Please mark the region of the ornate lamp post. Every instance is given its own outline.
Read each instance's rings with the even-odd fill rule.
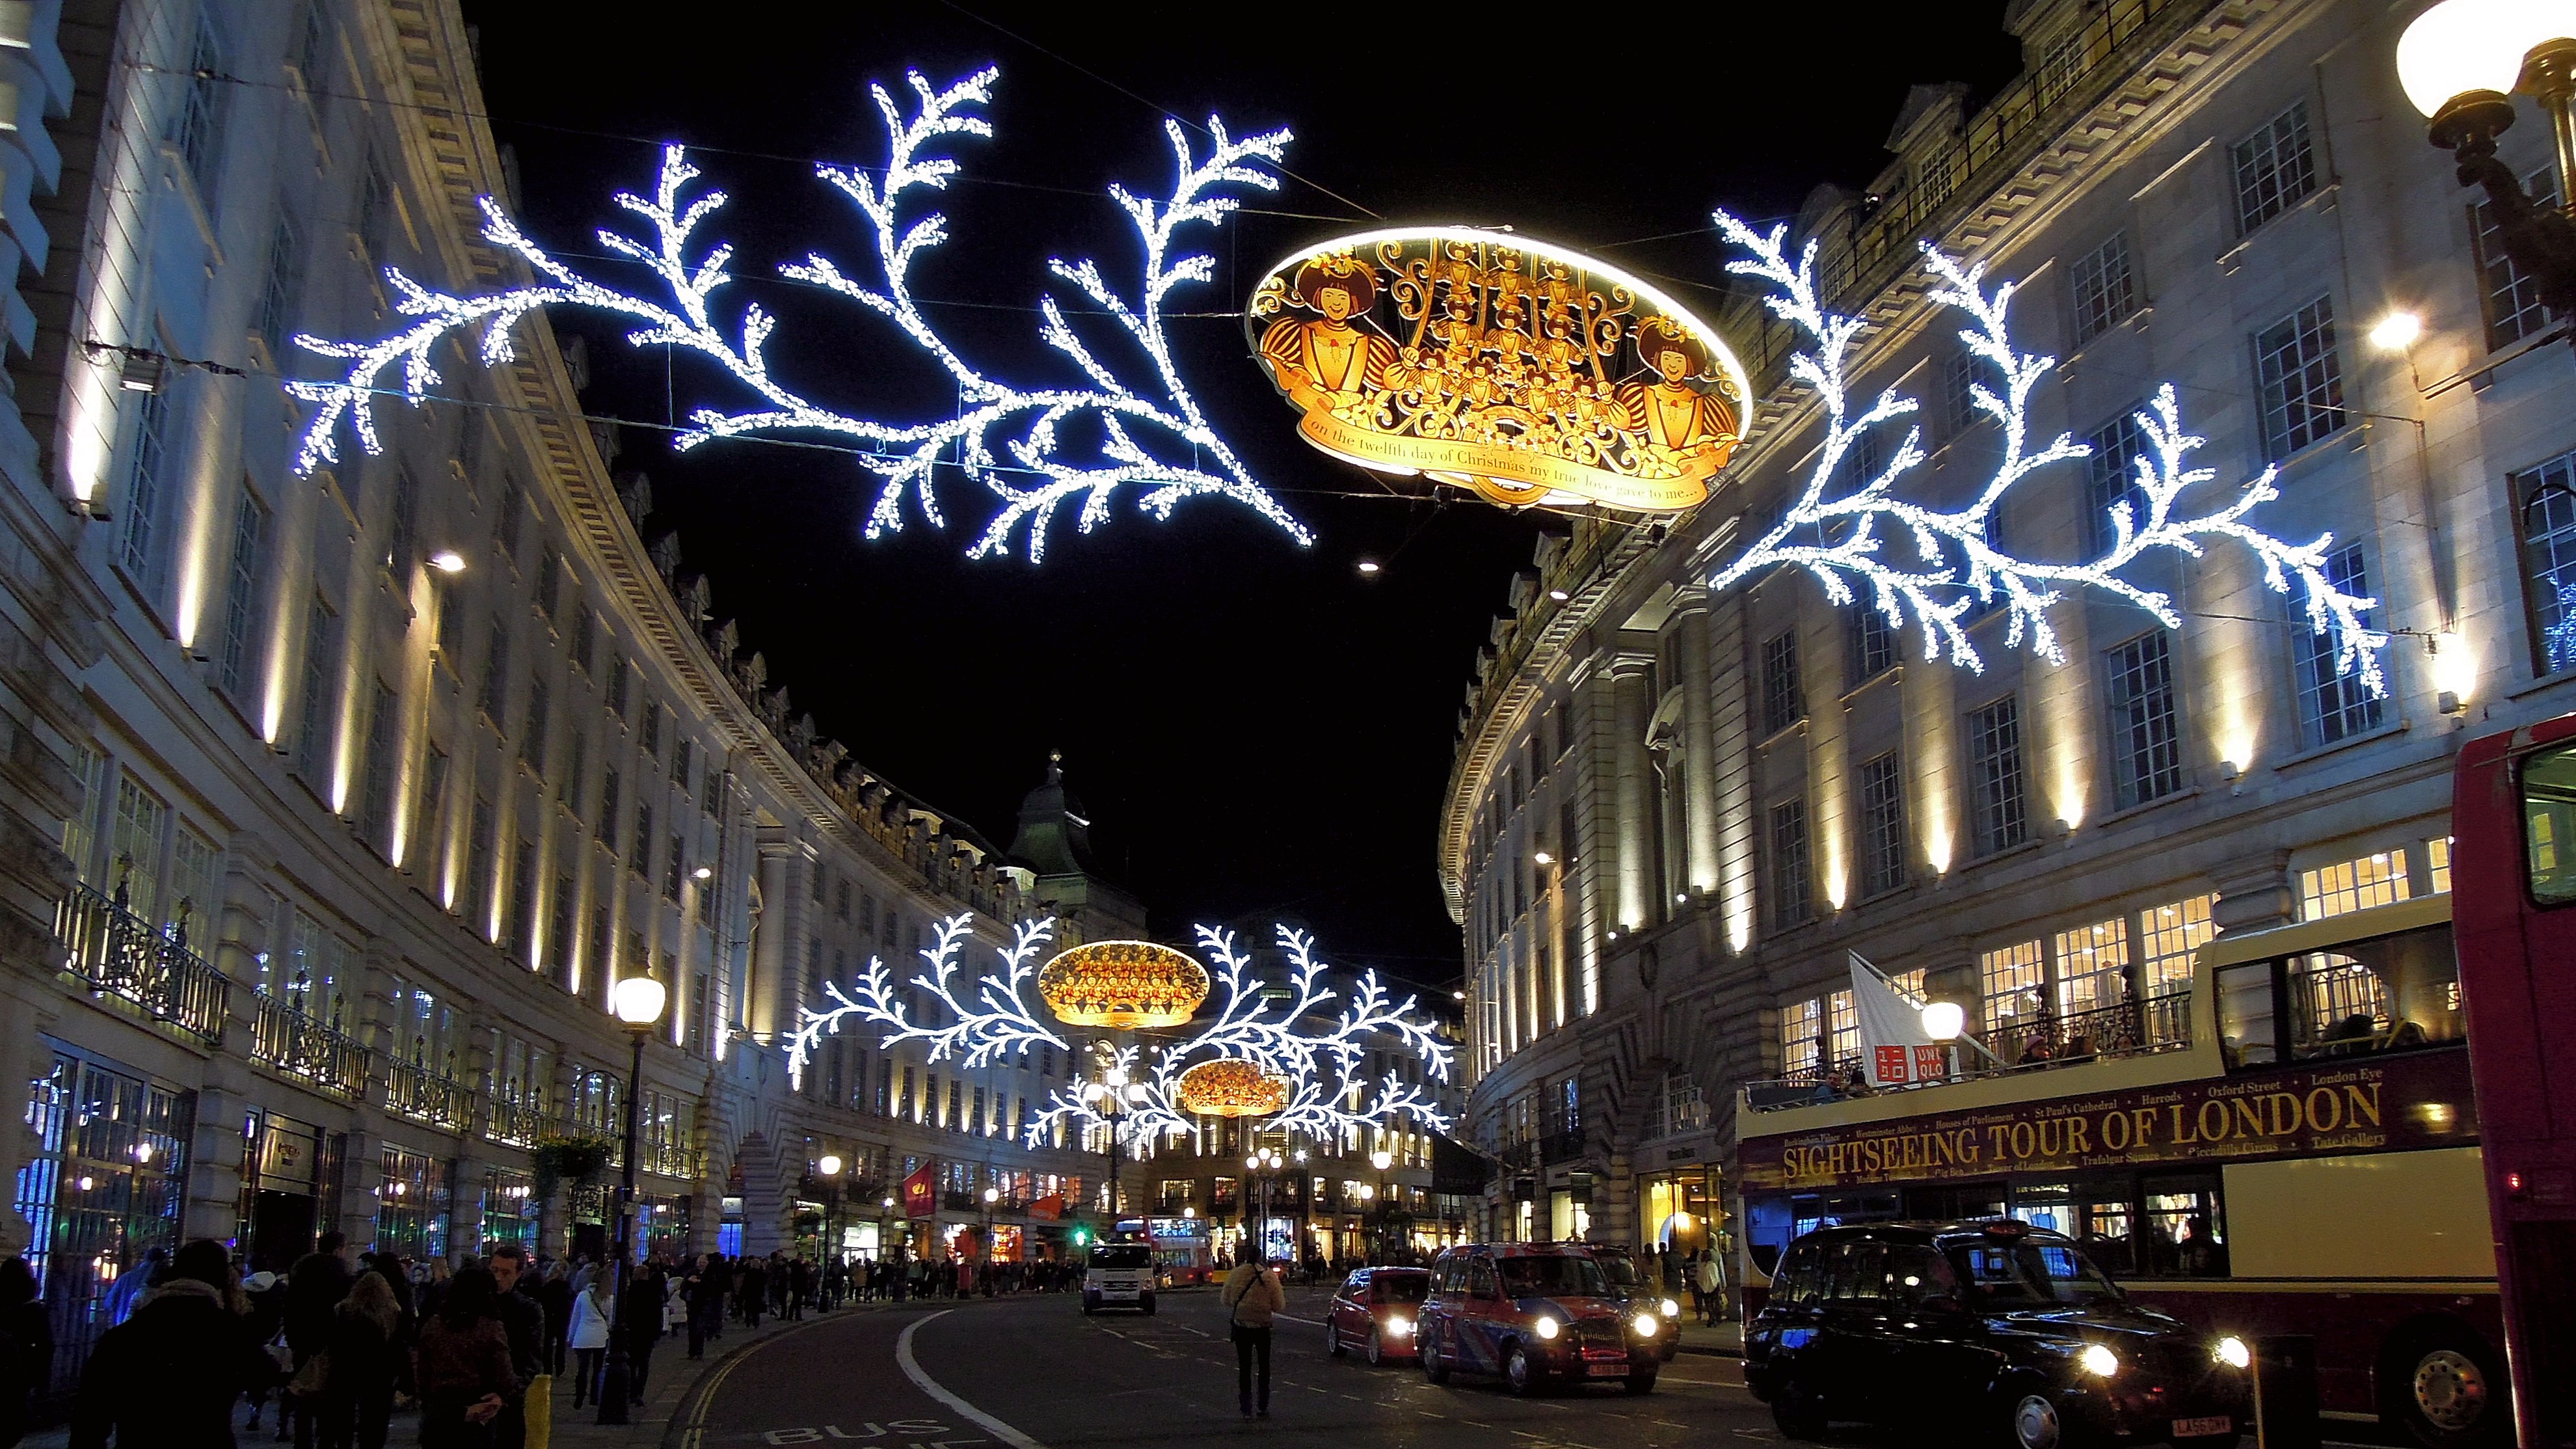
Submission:
[[[2561,0],[2442,0],[2410,23],[2395,49],[2400,82],[2411,103],[2428,118],[2431,143],[2455,152],[2460,184],[2481,186],[2488,194],[2506,253],[2534,282],[2543,302],[2563,317],[2576,315],[2576,224],[2562,207],[2576,190],[2576,23],[2576,6]],[[2540,102],[2552,125],[2561,206],[2535,201],[2495,155],[2494,137],[2512,124],[2514,91],[2530,94]]]
[[[997,1186],[988,1185],[981,1194],[983,1209],[983,1222],[982,1245],[988,1286],[990,1282],[989,1276],[998,1260],[995,1250],[995,1213],[1000,1193]]]
[[[663,1015],[667,997],[666,987],[648,972],[618,981],[611,990],[612,1012],[631,1034],[632,1056],[625,1103],[623,1163],[619,1198],[610,1324],[610,1353],[602,1377],[597,1422],[603,1425],[626,1425],[632,1388],[622,1313],[631,1249],[639,1144],[640,1084],[644,1044]]]
[[[1370,1162],[1380,1177],[1375,1189],[1377,1249],[1373,1257],[1382,1262],[1389,1256],[1386,1231],[1389,1191],[1386,1176],[1394,1162],[1393,1154],[1383,1147],[1371,1153]]]
[[[1256,1187],[1252,1236],[1253,1251],[1257,1254],[1266,1253],[1266,1231],[1270,1213],[1270,1190],[1284,1159],[1275,1148],[1261,1147],[1246,1159],[1247,1173],[1255,1179]]]
[[[841,1250],[837,1222],[841,1202],[842,1186],[839,1178],[845,1164],[838,1155],[827,1153],[817,1160],[817,1172],[824,1179],[825,1211],[823,1226],[823,1255],[826,1263],[838,1261]]]

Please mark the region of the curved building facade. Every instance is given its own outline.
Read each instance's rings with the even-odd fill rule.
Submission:
[[[2545,313],[2399,92],[2390,57],[2409,5],[2023,2],[2009,8],[2027,70],[1978,110],[1956,88],[1917,87],[1890,136],[1891,165],[1862,195],[1818,192],[1793,229],[1818,245],[1828,305],[1868,320],[1851,368],[1856,399],[1893,387],[1922,400],[1918,497],[1965,501],[1994,474],[1999,427],[1974,406],[1957,316],[1929,306],[1917,236],[2023,284],[2014,308],[2021,348],[2059,359],[2031,402],[2034,445],[2064,431],[2097,451],[2011,491],[1996,537],[2028,559],[2098,558],[2143,399],[2170,379],[2224,489],[2276,465],[2281,496],[2259,516],[2275,537],[2335,536],[2329,571],[2391,632],[2384,700],[2334,673],[2331,647],[2241,550],[2145,563],[2133,576],[2175,597],[2181,629],[2096,597],[2059,604],[2062,663],[2009,643],[2002,610],[1970,625],[1983,671],[1924,661],[1921,637],[1829,601],[1814,577],[1782,567],[1716,597],[1701,582],[1782,508],[1821,439],[1817,395],[1786,380],[1783,330],[1746,308],[1727,319],[1761,392],[1746,442],[1712,502],[1662,527],[1586,522],[1542,542],[1477,663],[1442,821],[1441,875],[1466,936],[1471,1133],[1503,1163],[1488,1195],[1489,1230],[1507,1236],[1597,1235],[1655,1248],[1741,1247],[1730,1167],[1743,1088],[1856,1068],[1853,954],[1924,998],[1954,1001],[1987,1041],[2151,1039],[2178,1019],[2190,950],[2213,935],[2448,890],[2449,761],[2461,733],[2570,709],[2564,490],[2576,462],[2564,322]],[[2505,159],[2551,185],[2545,125],[2506,133]],[[2421,319],[2411,348],[2377,347],[2365,335],[2397,311]]]
[[[975,1073],[845,1031],[794,1075],[785,1049],[804,1005],[878,956],[905,977],[940,920],[964,918],[974,970],[1028,917],[1058,915],[1061,940],[1138,933],[1143,913],[1062,843],[1027,867],[859,764],[797,711],[651,518],[649,483],[614,468],[615,434],[584,425],[581,357],[531,320],[503,368],[443,349],[437,401],[383,411],[384,445],[296,477],[293,334],[376,335],[392,316],[386,267],[462,292],[513,281],[516,265],[481,241],[477,195],[510,196],[514,168],[485,128],[471,37],[450,0],[51,0],[0,9],[15,127],[5,134],[10,398],[0,403],[7,525],[0,872],[0,1078],[24,1084],[24,1131],[0,1149],[15,1196],[0,1232],[40,1270],[68,1384],[100,1326],[103,1288],[151,1247],[200,1236],[232,1241],[247,1267],[282,1268],[324,1231],[425,1258],[506,1240],[595,1252],[613,1235],[614,1144],[635,1091],[645,1237],[672,1250],[1039,1255],[1103,1195],[1098,1158],[1072,1142],[1024,1152],[1014,1133],[1074,1065],[1059,1051]],[[669,992],[630,1089],[629,1037],[606,1010],[613,982],[649,970]],[[1052,781],[1022,814],[1022,834],[1078,829]],[[591,1181],[563,1181],[564,1144],[606,1139],[612,1162]],[[917,1216],[886,1206],[915,1171],[938,1189]]]

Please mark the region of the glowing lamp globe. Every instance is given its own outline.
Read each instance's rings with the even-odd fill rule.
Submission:
[[[1389,1170],[1393,1161],[1393,1155],[1387,1151],[1382,1149],[1372,1153],[1370,1160],[1376,1171],[1383,1172]]]
[[[1186,953],[1157,943],[1138,941],[1101,941],[1074,947],[1054,957],[1038,972],[1038,992],[1057,1020],[1069,1025],[1127,1029],[1175,1027],[1188,1022],[1208,994],[1211,982],[1205,967]]]
[[[2509,93],[2517,88],[2532,52],[2576,36],[2576,0],[2444,0],[2417,17],[2402,34],[2394,55],[2401,86],[2416,109],[2435,123],[2436,139],[2451,145],[2454,139],[2441,134],[2455,123],[2468,123],[2490,134],[2511,124]]]
[[[1288,1104],[1289,1085],[1285,1079],[1252,1061],[1239,1058],[1220,1058],[1198,1063],[1180,1074],[1175,1097],[1183,1110],[1196,1114],[1224,1117],[1258,1117],[1278,1113]]]
[[[1921,1021],[1926,1034],[1936,1040],[1945,1041],[1957,1039],[1964,1028],[1964,1011],[1957,1003],[1936,1001],[1929,1004],[1922,1010]]]
[[[843,1166],[842,1159],[832,1154],[826,1154],[819,1159],[817,1166],[821,1175],[828,1177],[838,1176]]]
[[[636,975],[618,981],[612,989],[611,998],[612,1011],[619,1020],[630,1028],[647,1028],[659,1021],[665,1008],[667,992],[663,984],[650,975]]]

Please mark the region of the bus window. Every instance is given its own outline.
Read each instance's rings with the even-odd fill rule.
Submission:
[[[2057,1182],[2019,1186],[2013,1188],[2011,1216],[2035,1227],[2072,1233],[2074,1228],[2070,1206],[2073,1190],[2070,1183]]]
[[[1747,1233],[1747,1249],[1755,1267],[1767,1277],[1775,1274],[1780,1256],[1795,1235],[1789,1201],[1779,1197],[1749,1197],[1746,1201]]]
[[[2218,976],[2220,1028],[2229,1065],[2240,1069],[2451,1044],[2466,1040],[2456,964],[2449,928],[2438,926],[2349,943],[2336,949],[2226,967]]]
[[[2576,745],[2533,753],[2521,765],[2528,878],[2532,897],[2539,906],[2552,907],[2576,903]]]
[[[2138,1241],[2138,1272],[2149,1277],[2226,1277],[2229,1272],[2224,1220],[2217,1185],[2207,1179],[2150,1179],[2145,1183],[2142,1231]]]

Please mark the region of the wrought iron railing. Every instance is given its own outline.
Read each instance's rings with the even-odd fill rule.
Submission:
[[[253,1060],[280,1072],[301,1078],[321,1089],[354,1101],[363,1097],[370,1072],[370,1053],[329,1021],[307,1013],[299,1003],[282,1002],[264,992],[254,991]]]
[[[701,1176],[703,1154],[694,1148],[646,1142],[641,1144],[639,1152],[639,1171],[667,1177],[695,1180]]]
[[[541,1136],[562,1130],[564,1125],[547,1116],[538,1104],[495,1096],[489,1102],[485,1135],[493,1141],[523,1148],[533,1148]]]
[[[1584,1134],[1579,1130],[1556,1130],[1541,1139],[1540,1147],[1543,1160],[1550,1163],[1558,1163],[1576,1160],[1583,1156],[1586,1150]]]
[[[1810,1067],[1783,1077],[1744,1083],[1742,1090],[1746,1106],[1761,1111],[1841,1100],[1856,1096],[1937,1087],[1949,1082],[2042,1070],[2187,1048],[2191,1043],[2191,995],[2185,990],[2064,1015],[2039,1015],[2007,1023],[1979,1037],[1994,1060],[1964,1042],[1952,1049],[1954,1071],[1945,1077],[1882,1087],[1867,1086],[1857,1059],[1828,1067]]]
[[[63,971],[79,979],[94,995],[115,998],[147,1016],[195,1037],[212,1047],[221,1045],[231,984],[215,966],[144,920],[86,885],[76,885],[58,908],[56,935],[64,950]]]
[[[395,1113],[453,1131],[470,1131],[476,1120],[475,1097],[471,1089],[444,1072],[434,1071],[423,1064],[394,1062],[387,1075],[387,1108]]]

